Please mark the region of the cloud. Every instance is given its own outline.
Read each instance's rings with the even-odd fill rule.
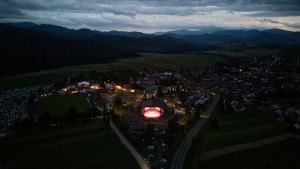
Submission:
[[[137,28],[174,29],[184,28],[189,29],[194,29],[201,26],[214,25],[242,27],[251,27],[258,23],[262,26],[270,24],[277,25],[275,17],[288,18],[294,16],[300,16],[300,0],[206,0],[111,0],[67,0],[69,1],[54,0],[50,1],[46,0],[6,0],[0,2],[0,22],[7,21],[30,21],[40,23],[48,22],[52,24],[58,23],[62,26],[70,26],[74,27],[85,26],[97,29],[122,29],[124,28],[133,29]],[[291,25],[297,25],[300,21],[285,21]]]
[[[300,11],[300,3],[296,0],[289,0],[285,1],[279,0],[249,0],[245,1],[239,0],[184,0],[186,1],[178,0],[171,0],[167,1],[161,0],[118,0],[86,1],[76,0],[62,1],[54,0],[56,1],[36,0],[9,0],[1,3],[0,8],[3,9],[3,5],[13,7],[19,10],[28,10],[51,11],[65,11],[85,13],[93,12],[98,13],[109,12],[118,15],[134,16],[141,14],[147,14],[178,15],[183,16],[196,14],[199,12],[212,12],[216,10],[239,11],[257,12],[257,14],[278,13],[279,15],[284,12],[287,16],[290,11],[293,16],[295,12]]]
[[[264,19],[266,18],[262,19],[258,19],[257,21],[261,22],[262,23],[275,23],[276,24],[280,22],[270,19]]]
[[[288,27],[299,29],[300,29],[300,23],[282,23]]]
[[[23,16],[26,14],[23,12],[18,8],[14,6],[10,6],[9,4],[4,2],[0,2],[0,17],[2,18],[7,17],[11,17],[13,18]]]

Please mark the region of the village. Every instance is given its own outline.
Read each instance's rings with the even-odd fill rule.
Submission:
[[[247,62],[221,63],[193,70],[185,70],[182,67],[180,71],[162,71],[145,69],[137,72],[137,76],[118,83],[118,79],[106,79],[101,82],[93,79],[71,82],[69,79],[61,88],[55,89],[53,85],[41,86],[36,86],[2,92],[0,96],[0,120],[1,138],[12,132],[12,127],[14,123],[31,117],[37,121],[43,112],[39,112],[40,99],[45,97],[81,94],[85,96],[88,103],[102,112],[102,116],[110,117],[123,132],[128,132],[130,136],[128,136],[137,150],[143,155],[145,161],[153,166],[157,167],[166,165],[168,161],[168,146],[170,145],[172,138],[161,137],[171,131],[168,127],[173,120],[179,126],[178,130],[200,116],[200,117],[211,97],[217,94],[221,95],[220,101],[223,105],[223,111],[241,113],[245,112],[249,108],[254,112],[267,114],[281,122],[285,122],[290,124],[290,130],[300,132],[300,105],[299,101],[300,81],[300,77],[297,71],[299,68],[299,63],[294,64],[289,62],[278,56],[274,55],[271,58],[259,60],[257,57]],[[143,116],[140,111],[142,110],[140,106],[143,100],[158,99],[162,101],[166,106],[164,113],[155,118],[151,119]],[[145,132],[150,125],[154,132],[151,136],[149,141],[144,138]],[[143,137],[142,142],[136,141]]]
[[[2,134],[17,120],[22,120],[28,116],[25,108],[24,110],[24,104],[28,99],[30,95],[35,95],[39,97],[44,97],[55,94],[65,94],[88,93],[90,95],[97,92],[113,94],[119,91],[131,93],[125,102],[139,102],[144,97],[150,97],[155,96],[159,88],[164,95],[164,99],[170,108],[174,108],[174,113],[179,114],[183,114],[186,112],[174,106],[179,103],[186,102],[186,104],[192,105],[191,100],[187,101],[188,97],[195,96],[200,92],[210,92],[214,94],[218,92],[222,93],[224,100],[224,108],[232,109],[237,112],[242,112],[246,110],[246,105],[250,105],[255,104],[260,111],[271,114],[279,120],[285,120],[296,123],[299,122],[299,103],[283,105],[275,102],[273,104],[269,98],[278,95],[282,95],[292,97],[298,97],[300,89],[300,76],[295,72],[299,66],[299,62],[292,66],[286,63],[285,60],[274,55],[270,60],[259,61],[256,57],[253,61],[241,64],[239,63],[222,63],[209,67],[201,68],[197,70],[181,70],[180,72],[168,71],[159,72],[147,71],[139,71],[139,77],[134,79],[132,77],[127,84],[120,85],[116,84],[113,80],[100,83],[93,81],[82,81],[71,84],[68,82],[65,87],[55,91],[53,87],[49,86],[36,86],[2,92],[0,97],[1,101],[0,112],[1,118]],[[179,96],[180,92],[186,92],[190,94],[189,96]],[[194,98],[192,102],[196,103],[199,100]]]

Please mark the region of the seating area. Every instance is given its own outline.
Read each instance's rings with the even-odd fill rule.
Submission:
[[[139,114],[128,113],[124,113],[121,118],[121,120],[128,128],[131,133],[141,134],[144,130],[148,124],[150,124],[154,125],[155,132],[158,136],[159,135],[163,134],[166,130],[168,125],[168,121],[173,118],[174,118],[175,115],[173,114],[169,114],[167,113],[165,114],[161,117],[157,119],[148,119]]]

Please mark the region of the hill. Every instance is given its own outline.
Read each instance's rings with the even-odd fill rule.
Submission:
[[[234,41],[238,41],[236,40],[238,39],[231,35],[218,35],[212,34],[194,35],[189,35],[191,34],[186,35],[168,34],[166,35],[171,36],[173,36],[172,37],[184,40],[190,43],[192,43],[196,45],[210,45],[217,44],[230,43]]]
[[[153,34],[157,35],[169,34],[186,35],[197,35],[210,34],[220,30],[222,30],[225,28],[210,26],[206,26],[202,27],[197,30],[188,30],[184,29],[171,31],[163,32],[157,32]]]
[[[85,29],[76,30],[54,25],[44,24],[40,25],[28,22],[21,23],[10,23],[0,24],[0,37],[1,61],[0,66],[1,76],[11,75],[60,67],[86,64],[103,63],[112,62],[119,58],[139,57],[138,53],[184,53],[197,52],[205,50],[218,49],[224,44],[241,44],[281,46],[294,46],[298,47],[300,44],[300,32],[293,32],[277,29],[271,29],[262,31],[258,30],[228,30],[216,27],[206,27],[195,31],[185,30],[177,30],[164,33],[147,34],[139,32],[129,32],[117,31],[103,32],[95,30]]]
[[[118,58],[135,57],[140,56],[135,53],[146,53],[150,52],[155,53],[176,53],[196,51],[199,50],[197,46],[179,39],[163,35],[159,36],[134,37],[122,36],[100,35],[96,35],[89,38],[79,39],[67,39],[52,33],[47,32],[8,26],[6,25],[0,24],[0,34],[1,38],[0,42],[1,58],[1,76],[40,70],[59,67],[63,66],[111,62]],[[62,30],[56,32],[63,32],[64,28],[58,28]],[[80,31],[89,31],[87,30],[77,30]],[[47,29],[55,31],[55,29]]]
[[[212,29],[204,29],[196,31],[183,30],[179,30],[171,31],[163,33],[157,33],[162,34],[187,41],[188,42],[198,45],[213,44],[219,44],[242,43],[248,43],[260,45],[262,44],[273,45],[300,45],[300,32],[295,32],[287,31],[279,29],[270,29],[261,31],[256,29],[246,30],[237,30],[223,29],[215,27],[210,28]]]
[[[115,30],[107,32],[103,32],[95,30],[92,30],[84,28],[76,30],[75,29],[71,29],[60,26],[53,25],[47,24],[40,24],[42,25],[32,23],[30,22],[22,22],[18,23],[4,23],[4,25],[20,28],[25,28],[29,30],[34,30],[38,31],[52,34],[57,37],[68,39],[86,39],[91,38],[97,35],[118,36],[139,37],[149,36],[153,36],[154,35],[138,32],[133,32],[115,31]]]

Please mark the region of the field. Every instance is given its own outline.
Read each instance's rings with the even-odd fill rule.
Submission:
[[[35,85],[48,84],[61,81],[65,78],[70,77],[75,74],[82,73],[89,74],[93,70],[100,72],[105,72],[109,70],[120,70],[125,69],[142,70],[145,68],[154,68],[164,70],[175,70],[179,71],[181,67],[188,69],[199,68],[203,67],[212,63],[223,61],[223,58],[214,55],[208,54],[171,54],[143,53],[144,57],[121,59],[115,62],[102,64],[95,64],[65,67],[51,70],[29,73],[14,76],[4,77],[0,79],[0,91],[5,90]]]
[[[145,67],[147,68],[156,67],[159,71],[159,69],[163,70],[167,70],[167,69],[179,71],[181,67],[188,69],[198,68],[218,62],[222,61],[224,60],[220,57],[214,55],[206,54],[169,54],[147,53],[143,53],[145,57],[135,58],[131,58],[120,60],[120,62],[113,63],[113,65],[109,68],[113,69],[115,67],[121,67],[140,70],[144,69]]]
[[[89,108],[90,106],[86,99],[86,96],[83,94],[73,94],[69,95],[59,95],[44,97],[41,98],[40,103],[40,112],[43,112],[47,111],[51,114],[49,115],[61,115],[65,113],[71,106],[74,106],[76,108],[77,112],[81,112]]]
[[[259,113],[253,114],[245,112],[247,113],[237,113],[221,114],[219,113],[215,115],[219,122],[220,128],[216,130],[210,129],[209,125],[206,125],[205,131],[205,140],[202,149],[203,152],[209,151],[221,148],[227,146],[257,141],[263,139],[264,139],[282,134],[286,132],[286,127],[270,117],[266,115],[260,114]]]
[[[194,157],[194,160],[192,160],[191,156],[191,150],[188,154],[187,160],[185,160],[185,168],[191,168],[193,163],[193,167],[206,169],[204,168],[245,168],[248,158],[246,158],[247,154],[240,153],[239,155],[242,156],[244,155],[244,158],[239,158],[238,163],[242,166],[233,166],[236,160],[232,161],[225,157],[220,162],[214,161],[213,162],[209,159],[202,161],[198,160],[201,158],[201,154],[226,147],[247,143],[250,143],[269,138],[283,134],[287,132],[287,127],[285,123],[281,123],[270,117],[264,114],[259,113],[252,107],[248,107],[248,111],[240,113],[230,113],[224,114],[216,111],[214,117],[218,120],[220,128],[218,129],[210,129],[209,121],[201,132],[201,139],[196,139],[196,149]],[[266,156],[272,156],[272,153],[268,153],[266,150],[265,154],[255,154],[256,158],[262,158]],[[284,155],[290,155],[296,152],[289,152]],[[212,159],[217,159],[227,155],[220,156]],[[221,163],[229,163],[223,167]],[[264,162],[258,160],[256,164]],[[206,167],[213,163],[213,167]],[[227,154],[235,154],[236,152]],[[245,153],[246,151],[240,151]],[[232,159],[236,159],[233,156]],[[252,149],[246,150],[251,151]],[[226,159],[229,161],[224,161]],[[298,144],[300,145],[300,141]],[[250,155],[254,156],[253,154]]]
[[[232,57],[253,57],[268,56],[272,56],[272,55],[277,53],[279,49],[275,48],[275,49],[252,45],[246,45],[246,46],[238,44],[225,44],[227,45],[222,45],[220,49],[218,50],[214,50],[208,51],[205,53],[217,54],[226,55]]]
[[[295,139],[288,139],[283,141],[264,146],[251,149],[247,150],[240,151],[213,158],[200,162],[198,168],[205,169],[216,169],[214,168],[231,169],[243,168],[252,169],[267,169],[265,168],[280,169],[284,168],[289,169],[300,169],[300,164],[298,161],[300,157],[299,148],[300,150],[300,141]]]
[[[80,124],[73,124],[50,127],[51,128],[36,129],[5,138],[0,139],[0,147],[1,151],[0,156],[0,164],[2,169],[13,168],[31,168],[29,169],[40,168],[46,169],[50,168],[63,169],[70,168],[74,169],[79,168],[116,169],[120,168],[129,169],[139,168],[138,164],[130,153],[111,129],[108,129],[102,120],[95,120],[78,123]]]

